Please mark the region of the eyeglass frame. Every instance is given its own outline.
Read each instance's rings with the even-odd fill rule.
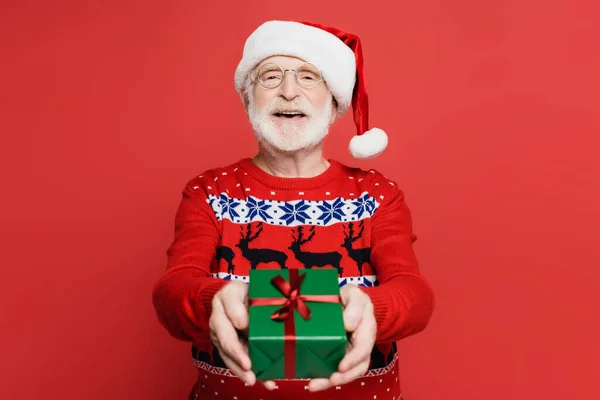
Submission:
[[[293,72],[294,74],[296,83],[303,88],[309,90],[315,89],[320,86],[322,82],[324,82],[323,76],[321,70],[313,63],[309,62],[305,62],[296,69],[289,68],[284,70],[280,65],[276,63],[271,61],[261,65],[259,69],[255,69],[256,75],[251,81],[253,83],[258,81],[260,85],[266,89],[275,89],[279,87],[283,82],[285,78],[285,74],[288,72]],[[259,78],[258,72],[264,67],[270,64],[276,65],[282,72],[282,77],[281,82],[277,85],[273,87],[269,87],[265,86]],[[318,83],[313,87],[306,87],[301,84],[299,80],[298,73],[297,69],[303,68],[302,67],[307,64],[312,65],[318,71],[320,79]]]

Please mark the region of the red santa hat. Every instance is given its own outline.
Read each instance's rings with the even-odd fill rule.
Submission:
[[[353,157],[360,159],[374,158],[386,148],[388,141],[386,133],[378,128],[368,128],[368,99],[363,72],[363,59],[360,39],[355,35],[338,29],[310,22],[278,21],[268,21],[257,28],[248,38],[244,47],[242,58],[236,70],[234,79],[236,91],[240,93],[251,70],[266,58],[277,55],[293,56],[315,64],[321,71],[324,80],[338,104],[338,116],[342,116],[352,107],[357,132],[350,141],[349,150]]]

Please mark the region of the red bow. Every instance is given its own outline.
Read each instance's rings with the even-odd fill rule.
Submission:
[[[273,284],[286,298],[259,298],[250,300],[250,306],[265,306],[282,305],[282,307],[274,312],[271,317],[272,320],[283,321],[289,317],[294,309],[298,310],[299,314],[306,320],[310,317],[311,311],[305,302],[341,302],[340,296],[334,295],[300,295],[300,287],[307,274],[298,275],[298,271],[293,269],[289,271],[291,284],[280,275],[278,275],[271,280]]]

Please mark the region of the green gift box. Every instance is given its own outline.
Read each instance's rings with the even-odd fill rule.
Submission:
[[[327,378],[338,369],[338,365],[346,353],[347,337],[344,327],[337,269],[281,269],[279,270],[251,270],[249,286],[249,353],[252,363],[252,369],[258,380]]]

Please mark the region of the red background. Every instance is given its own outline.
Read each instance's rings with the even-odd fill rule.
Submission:
[[[2,333],[0,399],[184,399],[194,378],[188,344],[175,341],[158,325],[151,303],[151,289],[166,264],[165,251],[172,238],[174,213],[185,181],[210,166],[225,165],[255,152],[254,140],[240,102],[233,88],[233,73],[247,35],[264,19],[306,19],[333,25],[358,34],[363,41],[372,123],[391,135],[388,152],[371,163],[353,161],[346,151],[353,129],[349,116],[337,123],[327,144],[327,155],[353,165],[378,168],[400,183],[414,214],[418,253],[423,272],[437,291],[438,307],[428,330],[401,343],[401,370],[407,400],[599,399],[600,358],[598,310],[600,283],[598,239],[600,187],[598,4],[594,1],[459,0],[304,2],[156,1],[14,1],[0,4],[1,251],[3,277],[0,281]]]

